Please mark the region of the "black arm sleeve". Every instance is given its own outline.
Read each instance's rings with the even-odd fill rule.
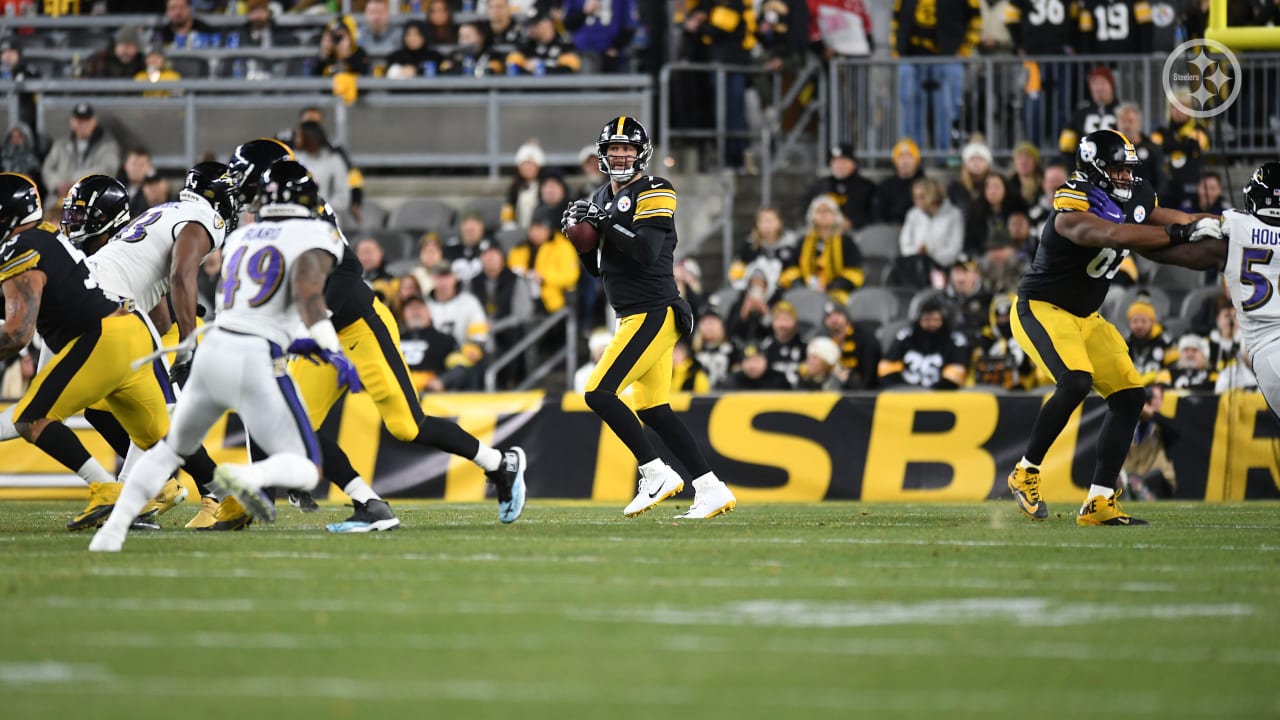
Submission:
[[[634,231],[616,223],[611,223],[603,230],[605,241],[613,245],[628,257],[643,266],[648,266],[656,261],[660,253],[665,232],[657,227],[643,225]]]

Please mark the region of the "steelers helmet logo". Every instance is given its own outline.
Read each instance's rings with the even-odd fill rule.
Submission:
[[[618,200],[617,204],[619,211],[624,213],[629,211],[631,208],[631,201],[630,197],[624,196]]]
[[[1145,207],[1140,205],[1133,210],[1133,215],[1135,223],[1142,223],[1145,221],[1147,214]]]
[[[1087,163],[1093,162],[1097,155],[1097,148],[1095,142],[1088,140],[1082,140],[1079,146],[1079,151],[1080,159]]]

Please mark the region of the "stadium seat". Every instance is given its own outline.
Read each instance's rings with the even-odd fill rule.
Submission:
[[[877,256],[864,256],[862,264],[862,268],[864,272],[864,284],[867,286],[883,286],[887,275],[888,270],[891,265],[891,259]]]
[[[525,240],[527,236],[526,229],[518,228],[500,229],[493,233],[493,238],[505,252],[509,252],[514,247]]]
[[[1151,303],[1154,308],[1158,322],[1165,323],[1170,317],[1171,302],[1168,295],[1161,287],[1147,286],[1135,286],[1124,289],[1123,293],[1114,302],[1109,313],[1102,313],[1104,317],[1108,319],[1120,329],[1122,334],[1127,334],[1128,325],[1127,320],[1127,312],[1129,307],[1140,294],[1145,293],[1149,295]],[[1108,302],[1112,302],[1110,294],[1104,304],[1104,310]]]
[[[1165,289],[1178,289],[1191,290],[1205,286],[1205,273],[1200,270],[1194,270],[1177,266],[1164,264],[1158,264],[1154,270],[1152,284]]]
[[[389,215],[388,211],[382,206],[377,203],[366,198],[361,205],[362,215],[360,226],[362,230],[367,231],[379,230],[386,226]]]
[[[882,353],[888,352],[898,332],[911,325],[911,321],[904,319],[881,325],[876,332],[877,339],[880,345]]]
[[[784,293],[783,298],[795,305],[798,324],[802,335],[811,330],[822,326],[824,315],[824,307],[830,299],[822,292],[808,288],[801,287],[788,290]]]
[[[864,287],[850,294],[847,304],[851,317],[854,321],[865,320],[873,320],[885,325],[889,324],[899,319],[900,305],[897,295],[894,291],[883,287]]]
[[[918,291],[913,295],[907,309],[906,319],[913,320],[918,317],[920,307],[928,300],[932,298],[941,298],[943,295],[943,291],[937,289],[927,288]]]
[[[452,226],[455,212],[453,207],[443,201],[431,198],[415,198],[406,201],[390,213],[386,227],[393,229],[408,229],[418,231],[432,230],[440,232]]]
[[[503,198],[487,198],[477,198],[470,201],[463,213],[478,212],[484,219],[486,229],[493,231],[501,226],[501,213],[504,202]]]
[[[859,229],[854,232],[856,242],[864,257],[871,257],[891,259],[899,255],[899,241],[900,227],[892,224],[872,224]]]
[[[736,301],[738,296],[738,290],[732,287],[727,285],[718,290],[709,294],[706,299],[709,306],[717,312],[722,315],[726,313],[732,308]]]
[[[1179,309],[1178,316],[1190,319],[1198,314],[1206,302],[1211,301],[1224,293],[1223,289],[1217,285],[1197,288],[1188,292],[1182,300]]]
[[[383,249],[386,262],[390,263],[401,260],[410,259],[417,263],[417,236],[408,232],[389,229],[381,229],[373,231],[367,231],[356,236],[356,241],[365,237],[372,237],[378,241]]]

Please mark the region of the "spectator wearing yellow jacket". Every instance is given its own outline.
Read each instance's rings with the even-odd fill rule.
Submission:
[[[577,253],[572,244],[557,228],[558,220],[553,209],[540,205],[535,211],[527,235],[527,240],[515,246],[509,254],[508,263],[510,269],[530,282],[535,290],[545,313],[554,313],[566,305],[565,294],[575,288],[579,278],[580,265]]]

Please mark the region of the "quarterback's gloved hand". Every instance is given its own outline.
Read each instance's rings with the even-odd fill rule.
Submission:
[[[1106,192],[1096,186],[1090,188],[1087,194],[1089,201],[1089,212],[1109,222],[1120,223],[1124,221],[1124,211],[1114,199]]]
[[[609,214],[600,206],[588,200],[580,199],[570,205],[569,211],[576,222],[587,222],[601,231],[605,231],[610,223]]]
[[[1192,243],[1212,239],[1220,239],[1224,237],[1221,220],[1217,218],[1204,218],[1192,223],[1170,225],[1165,228],[1171,239],[1170,244]]]
[[[348,358],[339,351],[332,351],[321,348],[312,338],[297,338],[289,345],[288,352],[304,358],[317,365],[322,362],[326,362],[334,366],[337,371],[339,386],[346,386],[353,392],[360,392],[363,388],[355,367]]]
[[[561,222],[561,231],[568,234],[569,227],[577,223],[577,221],[572,212],[572,203],[569,207],[568,205],[562,215]]]
[[[194,351],[192,350],[178,352],[173,363],[170,368],[169,375],[169,379],[172,385],[181,388],[185,388],[185,384],[189,378]]]

